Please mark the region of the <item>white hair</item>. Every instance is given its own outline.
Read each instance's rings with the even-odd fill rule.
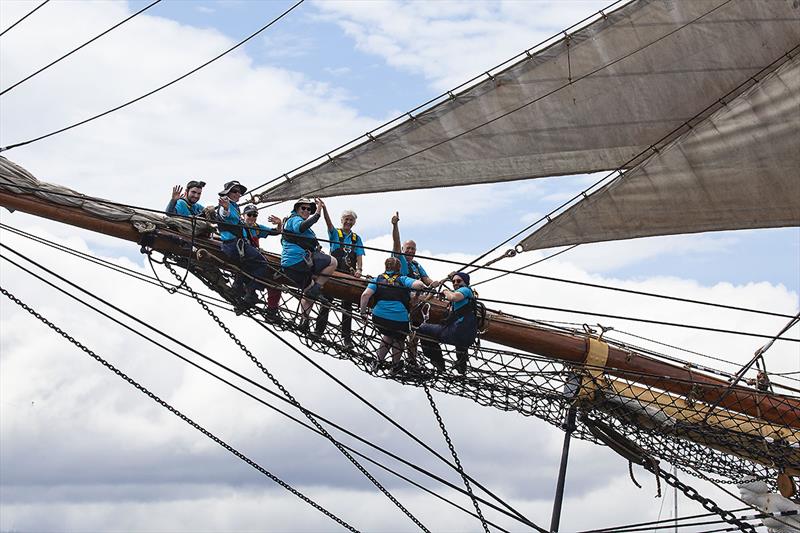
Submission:
[[[344,210],[341,215],[341,218],[344,218],[346,216],[351,216],[355,219],[353,220],[357,220],[357,214],[352,210],[347,209],[349,210]]]

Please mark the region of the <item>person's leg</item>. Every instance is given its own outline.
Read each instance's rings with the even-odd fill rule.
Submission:
[[[341,305],[342,310],[341,327],[343,339],[345,346],[352,345],[352,340],[351,336],[352,332],[352,321],[353,303],[349,301],[343,301]]]
[[[444,327],[440,325],[432,324],[423,324],[418,328],[417,333],[420,338],[423,354],[430,359],[435,368],[440,372],[444,371],[445,366],[441,348],[437,342]]]

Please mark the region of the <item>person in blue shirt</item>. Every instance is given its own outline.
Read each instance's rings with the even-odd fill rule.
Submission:
[[[281,270],[305,296],[300,300],[303,317],[300,326],[301,330],[308,329],[308,318],[314,300],[319,300],[323,307],[331,305],[321,293],[322,288],[336,269],[338,264],[336,259],[322,252],[315,234],[311,228],[319,219],[325,203],[317,197],[314,201],[301,197],[294,205],[291,213],[284,223],[282,239]],[[315,332],[320,333],[324,330],[328,316],[322,312],[318,317]]]
[[[269,215],[268,221],[276,226],[272,228],[256,223],[260,212],[254,204],[250,204],[244,207],[243,212],[242,221],[245,227],[242,228],[243,236],[260,254],[260,239],[275,235],[279,235],[282,230],[282,220],[278,217],[274,215]],[[266,300],[267,304],[265,315],[268,321],[275,322],[279,320],[279,308],[281,292],[277,287],[271,286],[266,287],[267,296]],[[270,265],[269,272],[274,274],[274,269]],[[243,284],[244,280],[241,276],[238,281]]]
[[[358,217],[353,210],[345,210],[341,216],[341,228],[336,228],[333,224],[326,207],[322,208],[328,231],[328,238],[330,246],[330,255],[337,259],[337,271],[349,274],[361,278],[365,252],[361,238],[352,230]],[[341,305],[342,311],[341,325],[343,341],[345,348],[352,348],[352,342],[351,338],[353,302],[349,301],[342,301]],[[325,313],[328,309],[323,309],[320,313]]]
[[[223,190],[219,193],[220,199],[216,214],[221,241],[221,250],[233,263],[237,265],[247,274],[240,297],[240,301],[235,307],[235,311],[240,314],[254,305],[258,302],[257,290],[262,290],[266,287],[260,280],[266,279],[268,271],[268,265],[266,260],[260,252],[245,237],[242,226],[238,202],[242,195],[247,191],[247,187],[234,180],[225,183]]]
[[[385,272],[379,276],[375,277],[363,292],[360,299],[360,314],[365,317],[370,298],[375,297],[375,304],[372,311],[374,325],[382,335],[380,344],[371,370],[375,372],[384,361],[390,349],[392,354],[392,373],[398,372],[402,366],[401,357],[406,337],[409,332],[409,307],[411,290],[425,289],[426,285],[420,280],[416,280],[400,274],[400,261],[394,257],[390,257],[385,260]]]
[[[187,184],[183,195],[183,189],[178,185],[173,187],[171,199],[164,212],[169,215],[195,216],[201,214],[204,208],[199,202],[203,189],[206,183],[202,181],[191,180]]]
[[[420,279],[428,286],[434,288],[438,286],[438,282],[434,282],[428,275],[424,268],[414,259],[416,251],[416,243],[412,240],[408,240],[401,244],[399,229],[399,211],[390,219],[393,227],[392,235],[393,237],[393,251],[392,256],[398,258],[400,262],[400,274],[415,279]]]
[[[434,324],[424,323],[417,330],[417,334],[420,338],[423,352],[432,362],[435,368],[440,372],[444,371],[444,361],[439,342],[456,346],[457,361],[454,367],[459,373],[465,374],[467,365],[468,349],[475,341],[478,330],[478,326],[475,308],[476,295],[469,286],[471,276],[464,272],[457,272],[450,275],[454,288],[453,292],[445,288],[442,292],[443,297],[450,302],[450,311],[443,324]]]

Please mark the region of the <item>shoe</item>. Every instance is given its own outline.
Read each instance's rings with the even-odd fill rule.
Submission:
[[[377,359],[374,359],[372,363],[371,363],[369,367],[369,371],[372,373],[376,373],[380,367],[382,362]]]
[[[303,334],[308,333],[310,325],[310,319],[307,317],[303,317],[300,321],[298,328],[298,332],[303,333]]]
[[[279,323],[282,321],[279,312],[279,308],[267,308],[264,313],[265,321],[272,324]]]
[[[234,306],[234,311],[236,315],[240,315],[256,305],[259,299],[257,293],[254,291],[249,291],[239,303]]]
[[[389,369],[389,375],[392,376],[396,376],[403,373],[404,366],[403,361],[397,361],[399,362],[392,363]]]
[[[465,361],[461,362],[458,362],[453,365],[453,367],[459,374],[464,375],[466,372],[467,366]]]

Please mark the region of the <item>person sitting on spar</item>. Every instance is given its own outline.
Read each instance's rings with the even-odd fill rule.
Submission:
[[[207,184],[203,181],[191,180],[187,183],[185,190],[179,185],[175,185],[172,190],[172,197],[164,212],[169,215],[195,216],[202,213],[204,209],[199,202],[204,186]]]
[[[275,228],[269,228],[256,222],[260,211],[254,204],[250,204],[244,207],[242,220],[244,227],[242,228],[244,237],[254,248],[260,252],[260,238],[281,234],[283,223],[281,219],[274,215],[269,215],[268,219],[270,223],[275,224]],[[267,306],[265,316],[269,321],[273,322],[278,319],[279,307],[281,292],[278,288],[270,286],[266,286],[267,296]]]
[[[387,353],[391,349],[393,363],[391,369],[392,374],[399,372],[402,368],[401,356],[406,338],[409,332],[409,306],[411,290],[418,290],[427,288],[424,282],[400,274],[400,261],[394,257],[390,257],[385,260],[385,272],[373,279],[363,292],[360,299],[360,314],[365,317],[370,299],[374,294],[375,302],[372,312],[374,325],[382,335],[381,342],[371,369],[374,373],[385,360]]]
[[[281,268],[285,276],[290,279],[303,294],[301,305],[303,317],[299,327],[304,331],[308,329],[308,319],[314,300],[319,300],[322,306],[330,305],[328,301],[321,293],[321,289],[337,268],[337,260],[329,255],[323,253],[311,227],[319,220],[321,212],[324,208],[324,203],[320,198],[314,199],[300,198],[294,205],[291,213],[284,223],[282,238]],[[324,330],[327,319],[327,315],[321,313],[318,317],[315,331]]]
[[[435,324],[423,323],[416,331],[421,343],[423,352],[431,361],[436,369],[441,372],[445,369],[443,356],[439,343],[451,344],[456,347],[457,360],[454,367],[459,373],[465,374],[467,366],[468,348],[474,343],[478,332],[478,321],[475,310],[478,305],[475,294],[469,286],[471,276],[464,272],[455,272],[450,275],[454,288],[453,292],[447,289],[442,290],[442,295],[450,304],[449,312],[443,324]]]
[[[257,290],[262,290],[266,287],[260,280],[265,280],[268,272],[268,265],[266,260],[257,248],[253,246],[243,234],[239,206],[237,202],[248,188],[235,180],[225,183],[223,190],[219,192],[220,200],[216,213],[217,223],[222,241],[221,246],[222,252],[247,275],[240,296],[241,300],[235,307],[235,311],[240,314],[254,305],[258,302]]]
[[[414,240],[408,240],[401,244],[399,229],[399,212],[396,212],[391,221],[392,226],[393,248],[392,256],[398,258],[401,264],[400,271],[401,275],[421,280],[428,286],[434,288],[438,286],[438,282],[434,282],[429,276],[421,264],[415,260],[416,244]]]
[[[331,256],[337,259],[337,271],[360,277],[362,273],[363,257],[365,253],[361,237],[351,230],[357,221],[357,214],[351,210],[342,211],[340,228],[334,227],[326,207],[323,207],[323,213],[328,229]],[[351,335],[352,329],[352,319],[353,301],[343,301],[341,305],[342,311],[341,325],[343,341],[345,348],[352,348],[352,341]],[[320,313],[327,313],[328,309],[324,308]],[[321,335],[321,330],[316,332]]]

